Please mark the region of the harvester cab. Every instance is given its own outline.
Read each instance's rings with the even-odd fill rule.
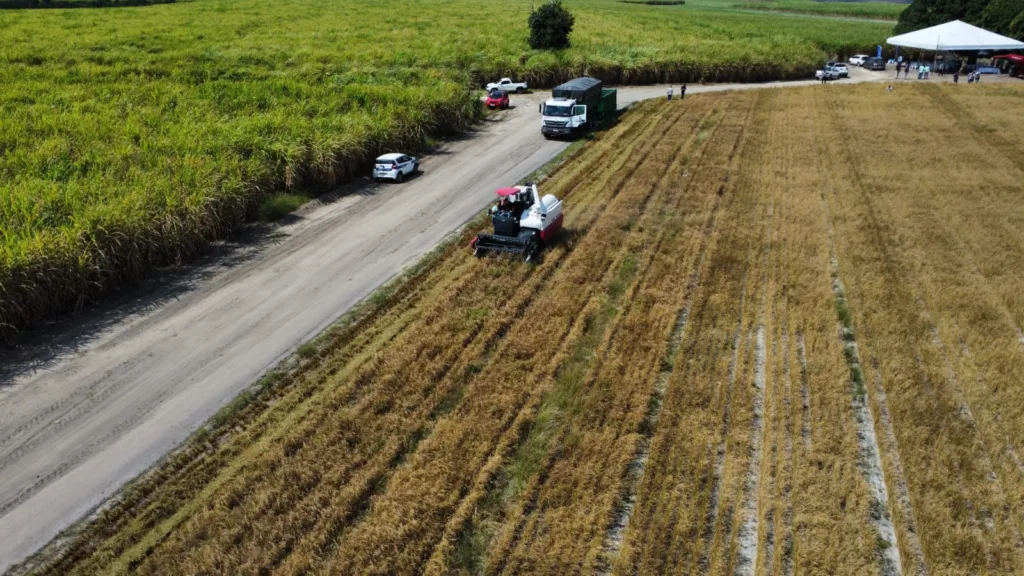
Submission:
[[[535,183],[527,183],[519,186],[503,188],[496,191],[498,201],[490,210],[493,229],[493,234],[479,233],[471,243],[475,256],[480,257],[489,252],[505,253],[523,256],[525,261],[532,261],[543,245],[551,242],[556,236],[561,228],[563,218],[561,201],[552,195],[540,196]]]

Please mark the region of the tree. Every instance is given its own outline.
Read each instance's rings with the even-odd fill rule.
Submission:
[[[1018,40],[1024,41],[1024,11],[1022,11],[1011,23],[1008,33],[1008,35]]]
[[[1006,35],[1010,32],[1012,23],[1018,15],[1024,12],[1024,0],[992,0],[988,5],[983,12],[980,25],[985,28],[998,33]]]
[[[900,34],[940,24],[958,19],[978,26],[989,0],[914,0],[900,15],[894,33]]]
[[[540,7],[532,10],[528,20],[531,32],[529,42],[532,49],[561,49],[568,48],[570,44],[569,36],[574,24],[574,16],[562,5],[560,0],[550,0]]]

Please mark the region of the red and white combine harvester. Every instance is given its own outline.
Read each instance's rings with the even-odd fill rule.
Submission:
[[[491,208],[491,216],[493,227],[493,234],[479,233],[471,243],[475,256],[479,257],[490,251],[522,255],[527,262],[531,261],[543,245],[551,242],[561,229],[563,218],[561,201],[551,194],[540,197],[535,183],[528,183],[519,186],[499,189],[496,193],[499,199],[496,205]]]

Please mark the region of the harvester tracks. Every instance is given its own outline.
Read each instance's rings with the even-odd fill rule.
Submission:
[[[618,506],[619,510],[613,517],[613,521],[607,529],[602,544],[602,550],[597,562],[597,568],[600,574],[611,574],[621,550],[639,494],[639,490],[650,454],[650,444],[658,424],[670,376],[679,359],[679,355],[685,337],[694,294],[700,284],[707,260],[710,241],[717,228],[718,214],[728,186],[732,165],[728,164],[728,168],[712,201],[713,205],[704,223],[696,249],[695,265],[689,276],[671,333],[666,344],[665,358],[668,364],[656,375],[648,403],[649,409],[641,426],[643,433],[637,443],[636,452],[625,472],[624,488]],[[742,137],[742,131],[734,142],[728,159],[733,158]],[[703,154],[699,166],[703,168]],[[721,125],[720,121],[716,126],[716,131]]]
[[[880,570],[884,576],[903,574],[900,540],[911,551],[916,567],[913,571],[918,576],[927,576],[927,568],[922,547],[916,533],[911,503],[905,475],[899,459],[899,451],[888,410],[886,397],[880,374],[874,369],[874,398],[880,409],[880,422],[886,442],[885,455],[889,463],[889,476],[895,479],[897,499],[905,528],[903,538],[899,538],[892,521],[893,510],[889,500],[889,489],[880,445],[877,440],[875,423],[867,388],[863,382],[863,365],[852,326],[839,325],[839,336],[847,353],[851,372],[850,385],[859,442],[861,447],[860,466],[871,491],[873,502],[872,520],[880,538],[886,545],[879,555]],[[837,193],[828,179],[819,153],[817,155],[821,197],[827,224],[832,262],[831,279],[837,302],[837,308],[848,306],[840,273],[839,249],[835,231],[831,197]],[[814,142],[816,146],[826,135],[815,126]],[[846,153],[850,152],[843,141],[839,140]]]
[[[498,559],[497,563],[489,566],[496,573],[503,573],[517,546],[529,544],[529,538],[521,538],[527,521],[535,513],[541,488],[546,482],[559,454],[555,447],[563,443],[569,427],[563,425],[557,435],[549,441],[550,447],[542,470],[538,472],[523,496],[521,504],[512,515],[512,529],[507,531],[500,544],[491,550],[489,556]],[[683,196],[688,192],[686,185],[682,190],[669,190],[670,182],[680,176],[683,165],[697,149],[698,165],[702,164],[706,148],[703,144],[714,138],[714,131],[702,142],[698,142],[702,129],[717,110],[709,109],[694,125],[690,136],[685,140],[679,140],[679,144],[669,156],[672,160],[662,176],[653,186],[655,208],[653,212],[677,211]],[[637,291],[648,280],[647,275],[655,255],[659,253],[669,231],[661,229],[652,246],[647,240],[643,242],[642,262],[623,300],[624,304],[602,342],[593,362],[580,387],[580,394],[593,385],[595,379],[603,368],[603,362],[613,344],[617,331],[629,313]],[[645,231],[655,227],[649,222],[643,222],[654,217],[648,209],[636,227]],[[675,194],[675,198],[662,198],[671,192]]]

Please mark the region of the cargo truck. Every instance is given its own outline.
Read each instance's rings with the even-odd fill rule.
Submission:
[[[573,137],[591,130],[603,121],[612,117],[616,111],[616,90],[612,88],[604,88],[600,80],[587,77],[572,80],[556,87],[552,92],[552,98],[541,104],[540,109],[542,116],[542,133],[546,138],[561,137]]]

